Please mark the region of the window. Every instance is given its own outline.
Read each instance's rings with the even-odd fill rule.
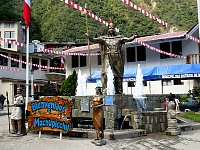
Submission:
[[[85,67],[86,65],[86,56],[80,56],[80,67]]]
[[[48,66],[48,61],[47,60],[41,59],[41,65],[44,66]],[[44,71],[48,69],[42,68],[43,71],[44,69]]]
[[[128,87],[135,87],[135,81],[129,81],[128,83]]]
[[[78,56],[74,56],[73,54],[72,59],[72,68],[80,67],[78,65],[79,63]]]
[[[171,86],[172,85],[171,80],[163,80],[163,86]]]
[[[138,46],[137,49],[137,61],[146,61],[146,48],[143,46]]]
[[[6,58],[0,55],[0,65],[4,66],[8,66],[8,58]],[[8,53],[0,52],[0,54],[7,56],[8,56]]]
[[[102,65],[102,61],[100,52],[97,53],[100,55],[97,56],[98,64],[98,65]]]
[[[26,62],[26,56],[22,56],[22,61],[25,62]],[[22,68],[26,68],[26,64],[22,63]]]
[[[36,64],[39,65],[39,59],[37,58],[32,58],[32,64]],[[32,66],[32,69],[36,70],[40,67],[37,66]]]
[[[15,24],[13,23],[5,23],[4,26],[4,28],[14,28]]]
[[[4,34],[4,38],[15,38],[15,32],[13,31],[5,31]]]
[[[166,43],[160,43],[160,49],[163,51],[170,53],[170,43],[168,42]],[[161,54],[160,55],[160,59],[164,59],[169,58],[171,57],[169,55]]]
[[[147,86],[147,81],[143,81],[143,85],[146,86]]]
[[[19,60],[19,55],[15,54],[11,54],[11,58],[15,59],[17,60],[11,60],[11,67],[15,67],[19,68],[19,62],[15,61],[18,60]]]
[[[182,42],[180,41],[174,41],[176,42],[172,42],[172,52],[173,54],[182,55]]]
[[[37,50],[37,46],[38,45],[34,44],[34,51],[36,54]]]
[[[126,48],[127,58],[127,62],[135,62],[135,47],[128,47]]]
[[[182,80],[178,79],[174,79],[174,85],[184,85],[184,82]]]

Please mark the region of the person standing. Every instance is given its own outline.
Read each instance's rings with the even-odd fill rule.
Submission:
[[[108,65],[110,65],[113,72],[114,78],[115,95],[116,94],[122,94],[123,92],[123,86],[122,86],[124,70],[124,65],[125,53],[124,46],[126,42],[130,42],[134,40],[136,37],[136,35],[133,36],[129,38],[127,38],[121,35],[117,35],[117,33],[113,25],[113,23],[110,23],[109,26],[106,36],[101,36],[96,38],[92,38],[91,36],[86,33],[87,36],[91,42],[98,43],[100,44],[101,53],[102,65],[101,79],[102,83],[102,91],[104,95],[106,95],[107,81],[107,77],[106,73],[107,71]]]
[[[12,129],[11,134],[15,134],[20,135],[22,132],[22,109],[21,105],[22,106],[25,104],[24,99],[22,95],[22,90],[21,88],[17,88],[17,95],[14,96],[14,104],[10,107],[13,107],[11,114],[11,121]]]
[[[4,102],[6,98],[5,98],[3,94],[1,94],[0,97],[0,109],[3,110],[4,108]]]

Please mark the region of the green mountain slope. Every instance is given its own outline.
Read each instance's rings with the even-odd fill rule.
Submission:
[[[76,39],[84,39],[86,31],[85,15],[81,15],[81,12],[74,9],[68,6],[63,2],[59,0],[32,0],[31,3],[32,12],[31,19],[31,28],[30,26],[31,33],[30,35],[31,39],[37,39],[43,41],[54,41],[58,40],[65,41],[73,41]],[[126,36],[130,36],[136,33],[140,36],[156,34],[162,33],[169,32],[169,28],[166,28],[157,22],[145,16],[141,13],[126,5],[120,0],[70,0],[84,7],[85,1],[87,1],[88,8],[95,14],[109,23],[111,17],[114,23],[120,30],[121,34]],[[129,0],[138,6],[154,15],[160,19],[165,21],[170,24],[176,27],[177,31],[186,31],[190,29],[197,21],[197,0]],[[22,10],[23,0],[1,0],[0,5],[0,20],[22,20]],[[94,35],[98,35],[105,34],[107,27],[94,20],[88,16],[89,32]]]

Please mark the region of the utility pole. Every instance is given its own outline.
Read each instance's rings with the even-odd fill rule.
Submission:
[[[89,64],[89,68],[90,80],[91,78],[91,63],[90,50],[90,44],[89,37],[87,41],[88,45],[88,56],[89,54],[88,60]],[[88,20],[88,16],[86,13],[86,29],[87,35],[89,35],[89,31]],[[87,12],[87,0],[85,0],[85,8]]]

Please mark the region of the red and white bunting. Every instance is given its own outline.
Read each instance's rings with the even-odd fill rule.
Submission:
[[[0,66],[1,71],[2,70],[15,71],[25,71],[25,69],[12,68],[11,68]]]
[[[4,42],[8,43],[22,47],[25,47],[27,45],[24,43],[17,42],[15,41],[9,40],[5,38],[1,38],[0,36],[0,41],[4,41]]]
[[[168,55],[172,57],[181,58],[187,58],[184,56],[178,55],[166,52],[154,47],[147,44],[137,39],[136,39],[132,42],[136,42],[148,48],[149,48],[149,49],[162,54]]]
[[[58,70],[62,70],[66,68],[54,67],[44,66],[36,64],[29,63],[30,66],[34,66],[40,68],[51,69]],[[23,63],[21,64],[25,64],[27,63],[21,60],[16,59],[2,54],[0,54],[0,56],[1,56],[10,60],[12,60],[16,62]]]
[[[82,7],[77,4],[74,4],[76,3],[69,1],[71,0],[64,0],[65,3],[69,6],[73,8],[82,12],[86,13],[95,20],[107,26],[109,25],[109,23],[105,21],[91,12],[92,11],[85,9],[87,8]]]
[[[186,34],[186,37],[193,41],[197,43],[200,43],[200,40],[196,38],[191,36],[192,35]]]
[[[143,15],[149,17],[149,18],[155,20],[153,21],[157,21],[160,25],[161,24],[166,27],[171,27],[171,25],[164,21],[160,19],[148,12],[149,11],[144,10],[131,2],[128,0],[120,0],[125,3],[124,4],[128,5],[134,9],[141,12]]]
[[[64,52],[62,51],[55,51],[51,49],[45,49],[41,48],[40,50],[47,53],[57,54],[61,55],[72,56],[72,55],[79,56],[90,56],[88,55],[93,56],[101,55],[98,53],[89,53],[91,54],[85,53],[78,53],[74,52],[74,53],[69,52],[69,53],[65,51]]]

